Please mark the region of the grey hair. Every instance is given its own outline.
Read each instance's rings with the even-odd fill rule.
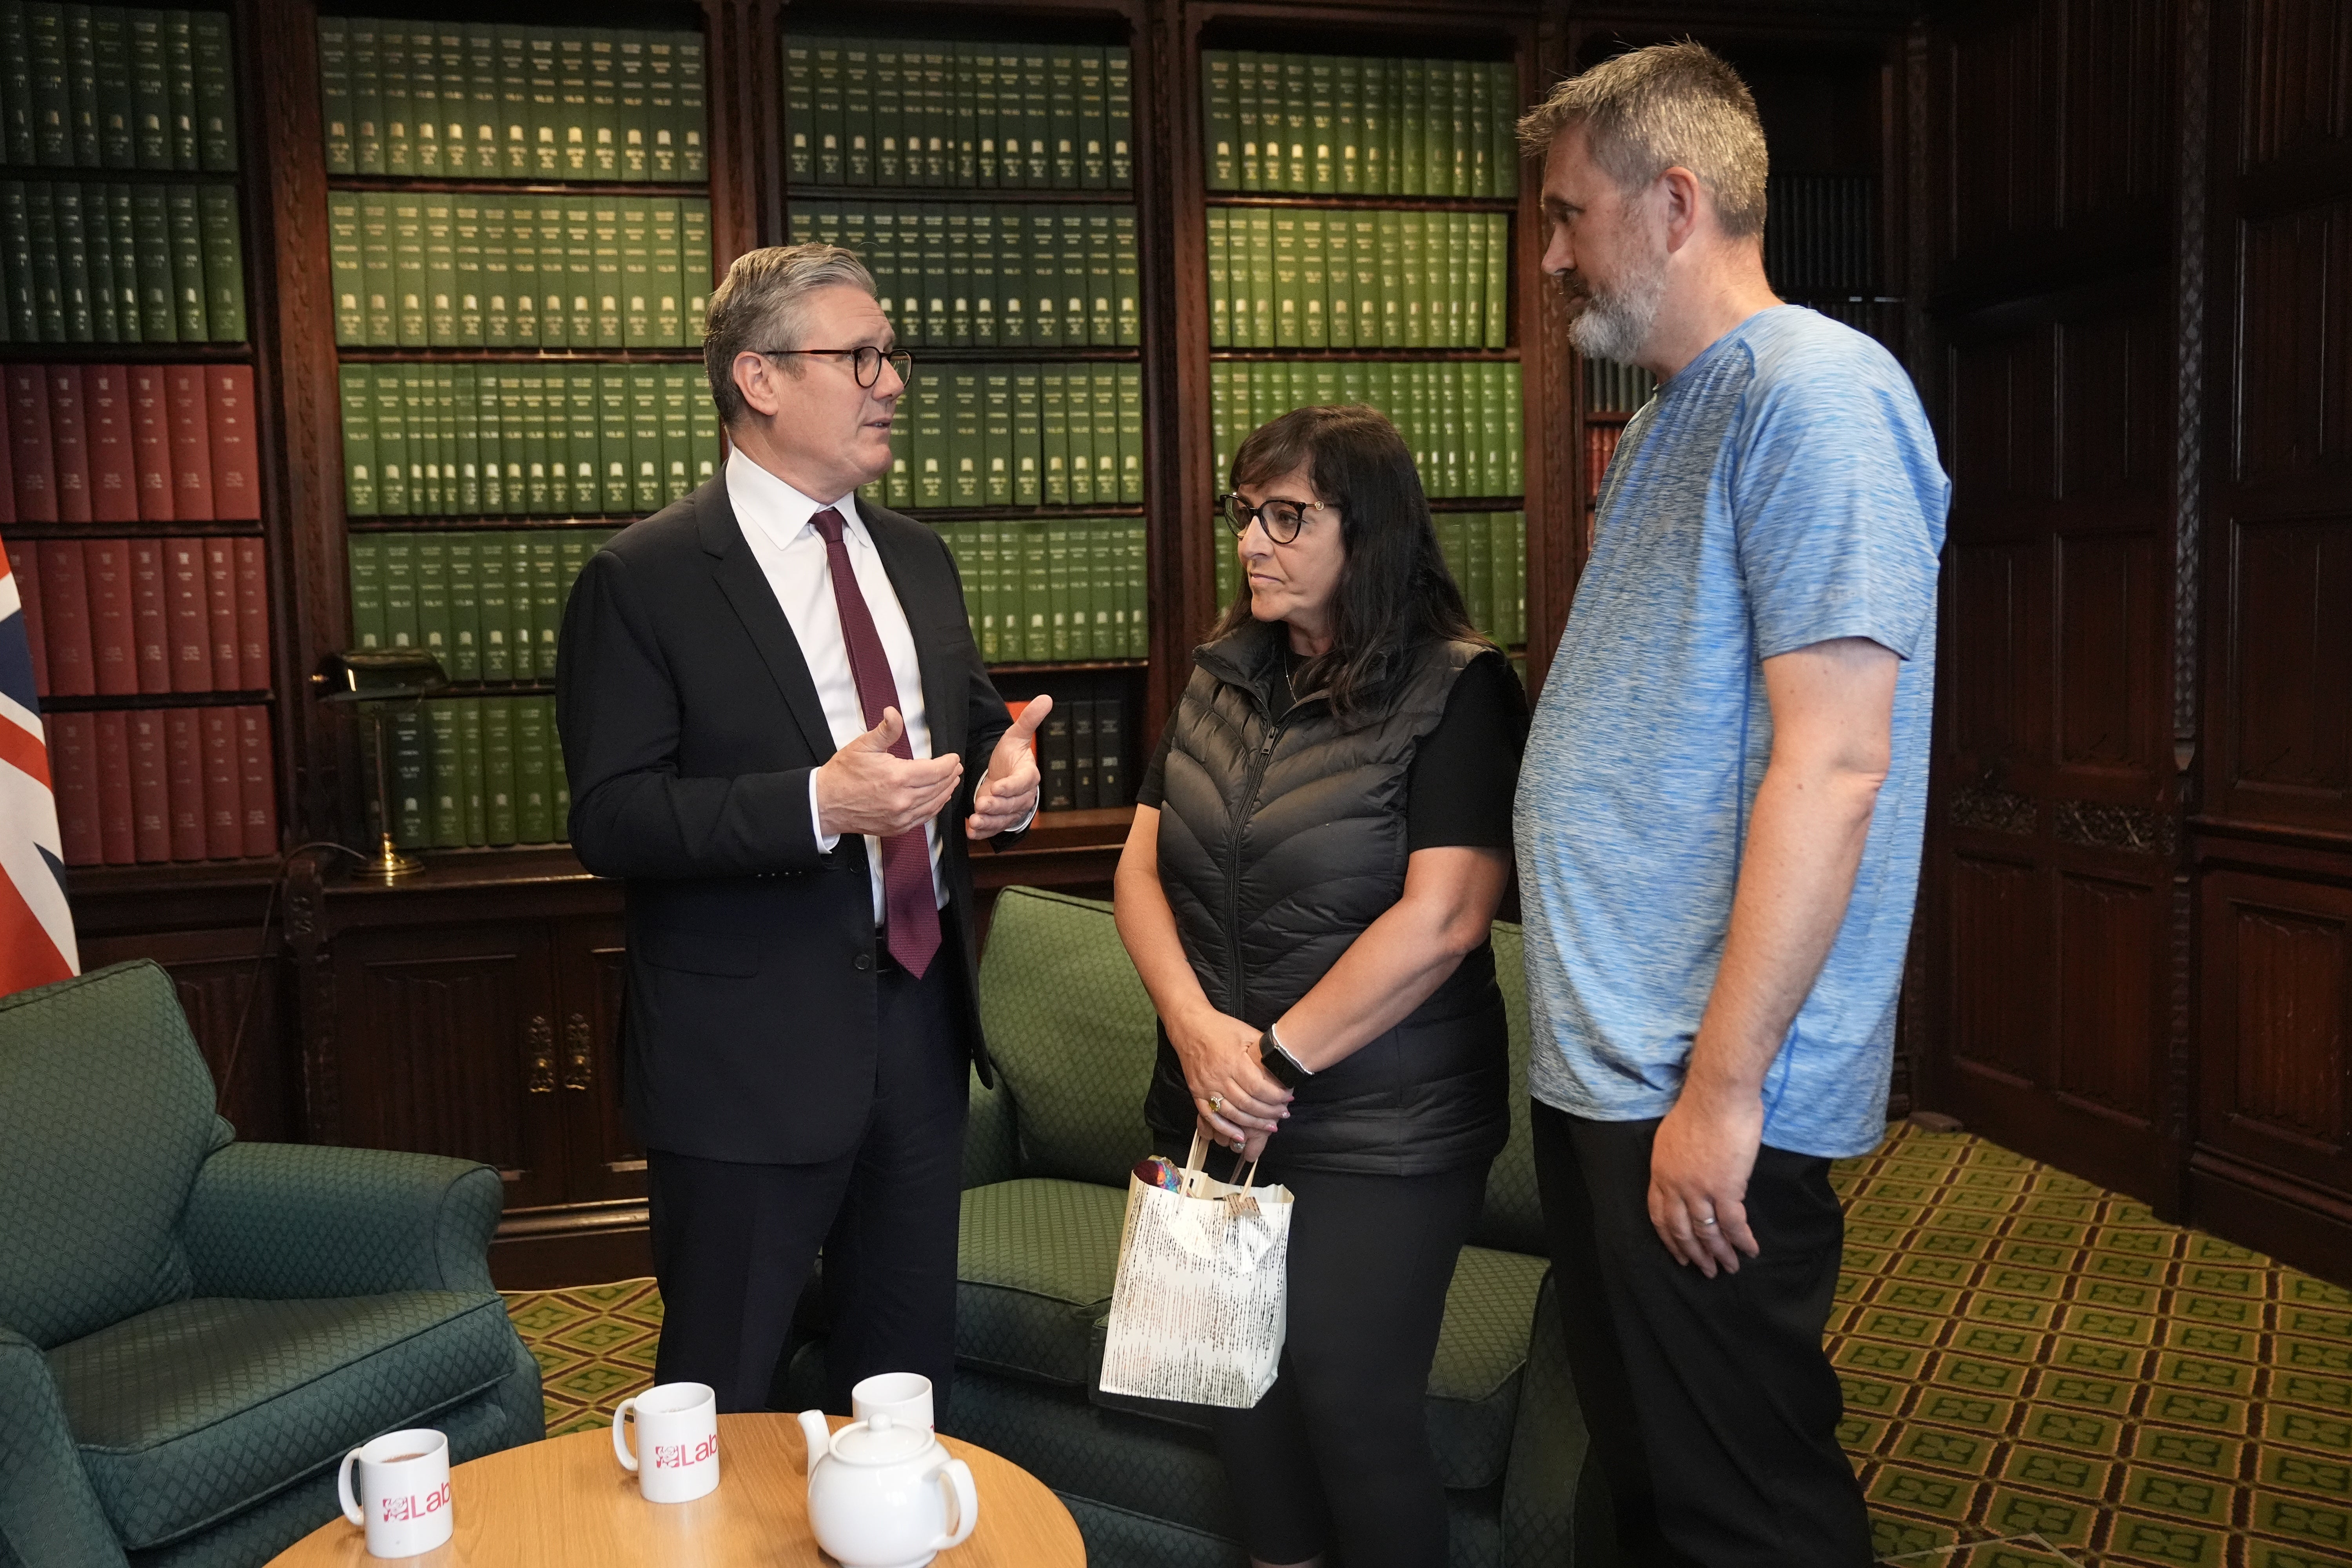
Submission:
[[[731,368],[740,353],[799,347],[804,300],[816,289],[853,286],[872,296],[876,288],[870,272],[853,252],[824,243],[756,248],[737,258],[709,300],[704,342],[706,373],[722,426],[733,427],[748,410]]]
[[[1517,132],[1524,153],[1537,158],[1548,152],[1561,133],[1579,125],[1587,127],[1591,156],[1623,192],[1633,194],[1648,186],[1670,165],[1688,168],[1706,192],[1724,233],[1736,238],[1760,236],[1766,220],[1769,154],[1754,97],[1733,67],[1700,44],[1687,40],[1630,50],[1558,84],[1545,100],[1517,121]]]

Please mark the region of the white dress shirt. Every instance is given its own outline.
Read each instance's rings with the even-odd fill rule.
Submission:
[[[867,731],[835,603],[825,542],[810,521],[827,505],[805,496],[737,449],[730,455],[725,475],[730,499],[746,539],[797,640],[820,700],[836,750]],[[930,736],[916,645],[903,609],[852,495],[829,503],[844,519],[843,542],[888,663],[911,753],[917,760],[930,757]],[[880,840],[868,835],[866,841],[875,919],[878,927],[885,914]],[[948,897],[941,868],[937,819],[924,824],[937,906],[944,908]],[[824,833],[812,773],[810,809],[820,851],[831,852],[839,837]]]

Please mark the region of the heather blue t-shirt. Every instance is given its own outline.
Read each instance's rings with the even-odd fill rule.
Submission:
[[[1534,1097],[1572,1114],[1609,1121],[1661,1117],[1674,1103],[1721,957],[1751,809],[1769,753],[1773,728],[1760,661],[1831,638],[1868,637],[1901,656],[1893,714],[1891,773],[1879,794],[1847,914],[1829,957],[1764,1081],[1766,1144],[1828,1158],[1864,1153],[1882,1140],[1897,996],[1915,898],[1925,804],[1936,633],[1936,584],[1949,489],[1925,414],[1904,370],[1875,341],[1800,306],[1759,311],[1710,346],[1631,419],[1601,486],[1597,542],[1534,716],[1513,816],[1534,1044],[1530,1071]]]

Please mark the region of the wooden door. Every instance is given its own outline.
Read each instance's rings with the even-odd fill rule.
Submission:
[[[556,984],[545,923],[521,921],[498,924],[361,928],[343,933],[333,945],[334,1062],[338,1125],[324,1134],[341,1143],[445,1154],[489,1163],[505,1178],[509,1210],[561,1203],[566,1188]]]
[[[566,1201],[578,1204],[644,1199],[646,1191],[644,1151],[628,1130],[622,1110],[623,935],[621,921],[612,916],[562,920],[552,923],[560,1001],[562,1053],[558,1072],[566,1143]]]

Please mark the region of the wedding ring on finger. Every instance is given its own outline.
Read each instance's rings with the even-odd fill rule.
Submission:
[[[1699,1223],[1703,1226],[1711,1227],[1717,1226],[1717,1221],[1715,1215],[1708,1215],[1702,1218]]]
[[[1223,1101],[1222,1096],[1217,1094],[1212,1094],[1207,1099],[1207,1102],[1213,1113],[1222,1113],[1223,1107]]]

